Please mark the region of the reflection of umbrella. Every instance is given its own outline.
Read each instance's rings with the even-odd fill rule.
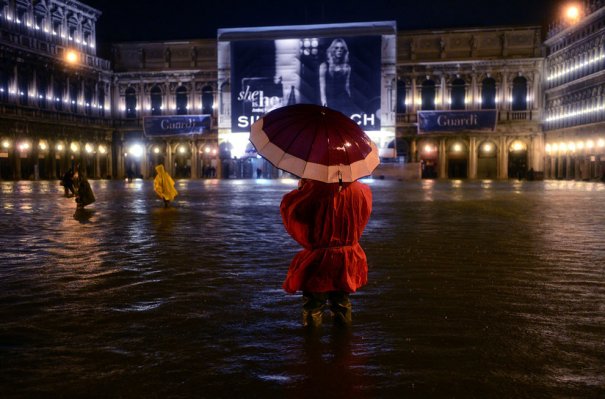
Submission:
[[[325,107],[309,104],[296,104],[271,111],[252,125],[250,139],[260,155],[277,167],[300,177],[331,183],[340,181],[349,182],[370,175],[380,162],[377,147],[358,125],[340,112]]]

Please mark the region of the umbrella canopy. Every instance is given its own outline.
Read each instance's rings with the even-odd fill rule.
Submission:
[[[251,128],[250,140],[255,147],[257,152],[278,168],[284,170],[300,177],[330,183],[342,181],[351,182],[371,174],[380,162],[377,147],[359,126],[344,114],[326,107],[310,104],[298,104],[279,108],[270,112],[253,124]]]

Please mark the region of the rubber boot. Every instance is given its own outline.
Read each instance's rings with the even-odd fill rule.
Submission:
[[[348,298],[348,294],[344,293],[335,293],[330,296],[330,309],[333,314],[334,323],[338,325],[345,326],[350,326],[352,323],[352,305]]]
[[[321,326],[322,322],[323,311],[326,300],[321,294],[316,294],[304,292],[303,295],[303,300],[302,323],[304,327],[317,327]]]

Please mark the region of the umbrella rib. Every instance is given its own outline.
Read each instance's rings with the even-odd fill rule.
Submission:
[[[336,131],[341,140],[342,146],[343,146],[345,155],[349,166],[351,165],[351,163],[348,152],[346,150],[346,144],[345,146],[346,141],[340,131],[340,129]],[[352,172],[351,174],[351,179],[352,177]]]

